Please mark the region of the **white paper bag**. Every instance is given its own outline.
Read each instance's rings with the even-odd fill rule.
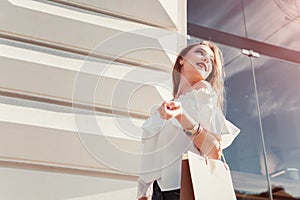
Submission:
[[[186,173],[186,163],[183,167],[182,176],[188,176],[190,174],[194,195],[193,195],[195,200],[236,200],[236,198],[233,186],[229,167],[225,163],[220,160],[210,159],[206,159],[192,152],[188,152],[188,167],[190,171]],[[183,191],[183,195],[186,196],[187,188],[183,187],[191,187],[186,183],[187,177],[182,177],[182,180],[185,180],[185,183],[181,185],[181,190]],[[190,200],[185,197],[181,196],[181,200]]]

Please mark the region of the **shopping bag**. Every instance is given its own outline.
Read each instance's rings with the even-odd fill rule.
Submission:
[[[180,199],[183,200],[236,200],[236,198],[233,186],[231,177],[230,170],[226,163],[220,160],[204,158],[199,155],[192,152],[188,152],[187,156],[182,159],[181,189]]]
[[[181,179],[180,196],[180,200],[193,200],[195,199],[194,195],[194,191],[192,181],[190,172],[188,156],[187,154],[183,154],[182,160],[181,175]]]

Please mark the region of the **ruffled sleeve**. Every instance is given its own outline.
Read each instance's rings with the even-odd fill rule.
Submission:
[[[231,144],[239,133],[240,131],[241,130],[230,122],[231,121],[226,120],[225,122],[225,126],[221,136],[222,138],[222,149],[224,149],[231,145]]]
[[[222,144],[221,148],[224,149],[230,146],[238,134],[239,134],[240,130],[240,129],[233,124],[228,120],[225,117],[221,111],[218,111],[216,121],[217,119],[217,122],[221,128],[220,132],[222,140]]]
[[[197,90],[193,90],[184,95],[180,96],[181,97],[177,99],[180,101],[185,112],[187,114],[193,119],[198,122],[206,129],[217,134],[221,134],[222,140],[222,148],[224,149],[231,145],[234,140],[239,133],[240,129],[227,120],[222,112],[217,105],[217,101],[218,99],[217,95],[211,87],[209,83],[205,81],[202,81],[208,86]],[[175,125],[179,126],[179,123],[173,122]]]

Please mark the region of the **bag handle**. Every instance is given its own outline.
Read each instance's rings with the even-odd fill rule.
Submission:
[[[228,169],[229,171],[229,167],[226,161],[223,151],[222,150],[221,158],[223,161],[224,165],[227,171]]]
[[[230,170],[224,155],[221,143],[220,142],[221,154],[221,158],[223,161],[224,165],[226,169],[226,170]],[[224,128],[225,124],[225,120],[224,119],[222,126],[220,134],[220,138],[221,137],[223,128]]]

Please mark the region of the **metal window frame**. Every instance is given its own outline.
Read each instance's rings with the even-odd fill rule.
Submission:
[[[297,51],[290,49],[282,47],[251,39],[232,34],[209,28],[192,23],[188,23],[187,28],[189,35],[193,36],[207,40],[211,40],[218,43],[230,46],[241,49],[248,49],[259,53],[268,56],[300,64],[300,51]]]

